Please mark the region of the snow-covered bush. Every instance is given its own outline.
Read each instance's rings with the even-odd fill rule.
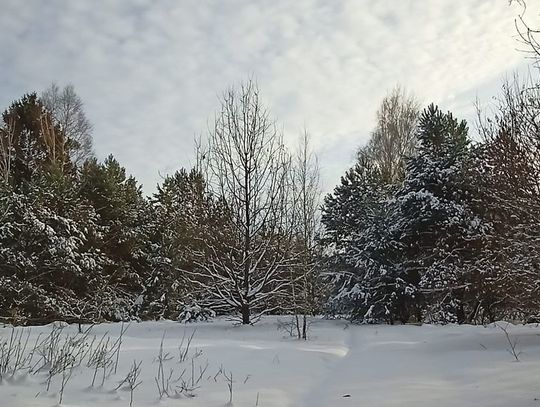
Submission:
[[[181,307],[177,320],[184,323],[193,322],[206,321],[216,316],[215,312],[209,308],[201,306],[195,303],[196,304],[186,304]]]

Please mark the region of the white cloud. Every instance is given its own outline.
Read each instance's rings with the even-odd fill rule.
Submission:
[[[351,162],[355,149],[369,138],[377,106],[387,90],[399,83],[415,93],[424,102],[436,102],[472,119],[472,103],[477,91],[483,94],[496,93],[498,83],[503,75],[523,64],[523,55],[516,51],[514,19],[518,10],[502,0],[495,2],[463,0],[379,2],[365,0],[331,1],[318,0],[206,1],[39,1],[25,2],[4,0],[0,24],[0,106],[5,107],[24,92],[43,89],[53,80],[62,83],[72,82],[85,101],[88,114],[95,126],[95,147],[101,157],[111,152],[151,191],[159,175],[192,163],[193,135],[206,131],[207,121],[218,106],[217,96],[227,87],[253,75],[257,78],[267,104],[282,124],[291,144],[305,124],[311,132],[320,155],[326,189],[331,189]],[[530,16],[538,12],[530,6]]]

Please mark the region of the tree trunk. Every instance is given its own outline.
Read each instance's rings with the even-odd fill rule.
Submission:
[[[246,325],[249,324],[250,324],[250,309],[249,304],[243,304],[241,308],[242,320],[242,324]]]

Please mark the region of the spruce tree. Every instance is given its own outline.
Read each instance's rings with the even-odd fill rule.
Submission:
[[[400,255],[399,263],[403,273],[428,299],[428,318],[439,321],[465,322],[464,298],[470,279],[468,264],[478,251],[478,242],[486,227],[471,207],[468,181],[464,175],[464,168],[470,155],[467,124],[452,117],[452,113],[444,113],[432,104],[421,114],[418,136],[419,144],[418,153],[408,161],[404,185],[396,194],[391,202],[390,231]]]

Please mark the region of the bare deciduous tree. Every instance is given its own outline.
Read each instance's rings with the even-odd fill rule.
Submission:
[[[47,156],[51,164],[56,164],[60,170],[64,171],[68,156],[66,154],[70,150],[68,145],[68,139],[58,131],[58,125],[55,125],[54,120],[49,112],[43,111],[39,118],[40,126],[40,133],[43,140],[43,143],[47,151]]]
[[[313,248],[315,241],[315,237],[319,224],[319,209],[321,201],[320,174],[318,159],[312,150],[310,136],[305,129],[300,140],[299,146],[293,162],[293,175],[294,185],[297,195],[297,209],[299,217],[298,231],[301,235],[306,248],[306,250]]]
[[[416,146],[415,133],[420,110],[418,101],[412,96],[408,95],[402,88],[396,87],[384,98],[377,113],[377,126],[373,133],[367,149],[374,162],[379,168],[383,180],[389,184],[393,184],[403,179],[404,175],[404,159],[412,154]]]
[[[257,85],[251,80],[236,89],[231,88],[223,95],[221,109],[217,115],[209,137],[209,145],[206,157],[211,185],[215,193],[222,199],[228,221],[228,236],[206,240],[207,253],[198,264],[201,271],[195,274],[194,281],[206,289],[214,307],[233,309],[240,313],[243,325],[251,323],[253,311],[264,312],[270,298],[289,283],[283,275],[289,260],[287,247],[291,240],[292,232],[287,221],[288,178],[290,161],[278,129],[261,102]]]
[[[310,145],[310,135],[305,129],[302,135],[297,152],[293,159],[293,165],[291,173],[293,201],[292,205],[293,221],[299,253],[298,259],[295,269],[290,270],[293,274],[291,285],[291,290],[294,309],[294,323],[299,339],[307,339],[307,315],[316,311],[318,292],[316,236],[320,221],[319,216],[319,209],[321,202],[320,174],[317,156],[313,152]]]
[[[2,183],[7,185],[9,182],[13,160],[15,159],[14,142],[14,133],[15,119],[13,116],[9,116],[7,124],[2,128],[0,128],[0,175]]]
[[[531,27],[525,16],[527,9],[527,2],[524,0],[510,0],[510,4],[516,3],[523,8],[515,20],[516,30],[518,34],[520,42],[527,48],[522,50],[538,63],[540,59],[540,29]]]
[[[529,192],[535,194],[540,192],[540,86],[531,75],[522,80],[517,74],[510,80],[506,80],[503,84],[501,93],[493,107],[495,111],[494,117],[488,117],[482,112],[481,108],[477,103],[477,126],[481,137],[486,144],[497,144],[501,147],[502,138],[507,139],[507,148],[518,148],[519,154],[515,151],[499,151],[498,155],[501,162],[513,154],[517,154],[511,163],[516,167],[512,170],[515,177],[526,175],[528,180],[516,178],[513,185],[519,185],[522,189],[527,185],[531,185],[530,179],[534,180],[536,188],[529,188]],[[527,162],[527,167],[519,167],[522,158]],[[520,161],[516,160],[517,156],[521,156]]]
[[[481,149],[477,149],[481,162],[473,168],[479,181],[477,189],[482,205],[481,210],[494,227],[476,267],[482,272],[483,293],[491,293],[491,302],[495,304],[490,312],[501,312],[508,313],[496,317],[517,319],[516,315],[524,319],[536,315],[540,305],[539,298],[540,284],[538,259],[540,252],[540,225],[538,221],[540,212],[540,87],[530,75],[526,80],[521,80],[517,75],[511,80],[507,80],[503,85],[501,94],[497,99],[490,116],[486,115],[478,108],[478,129],[483,142]],[[487,276],[486,271],[495,264],[493,276]]]
[[[70,143],[69,148],[71,161],[79,167],[86,159],[93,157],[92,126],[85,114],[82,101],[75,91],[74,86],[70,84],[61,89],[56,83],[52,83],[50,87],[43,92],[40,99],[45,107],[51,114],[55,122],[61,129]]]

